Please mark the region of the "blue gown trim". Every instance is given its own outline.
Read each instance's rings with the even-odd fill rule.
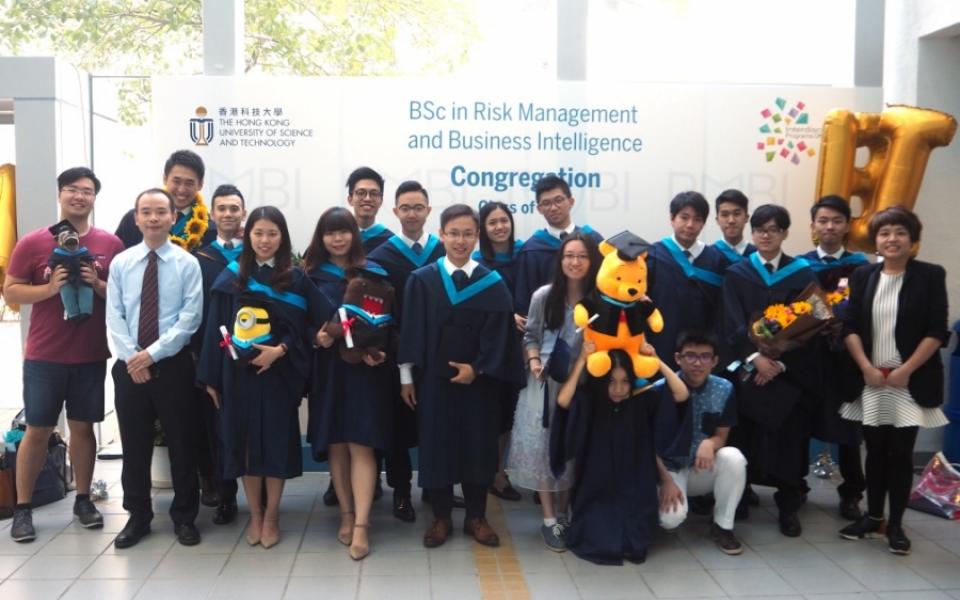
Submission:
[[[219,240],[211,242],[210,246],[216,249],[226,260],[228,264],[236,261],[239,257],[242,251],[242,245],[235,246],[233,249],[226,249],[220,244]]]
[[[515,240],[514,246],[511,252],[495,253],[493,257],[493,261],[499,263],[505,263],[515,259],[523,243],[521,240]],[[483,260],[482,253],[478,250],[473,253],[472,258],[477,261]]]
[[[379,326],[387,323],[392,320],[392,315],[388,314],[380,315],[374,315],[356,305],[350,304],[343,304],[342,306],[349,314],[354,314],[363,320],[375,326]]]
[[[679,245],[671,238],[667,237],[661,241],[667,249],[676,264],[684,273],[689,278],[695,278],[717,287],[721,286],[723,280],[721,276],[715,273],[699,267],[695,266],[687,259]]]
[[[437,262],[442,282],[448,298],[452,305],[457,305],[484,291],[503,279],[497,271],[491,271],[481,279],[469,284],[461,290],[457,290],[452,277],[447,271],[445,265],[445,257],[441,257]]]
[[[810,263],[804,259],[799,257],[794,257],[793,262],[786,266],[777,270],[772,274],[767,272],[764,266],[764,262],[760,257],[759,252],[755,252],[749,256],[749,260],[754,269],[767,287],[771,287],[799,271],[810,267]]]
[[[419,256],[409,247],[403,241],[399,236],[395,235],[386,240],[393,245],[397,251],[401,253],[407,260],[418,268],[423,266],[427,261],[439,243],[439,238],[429,233],[426,244]]]
[[[821,260],[813,261],[809,261],[811,269],[816,273],[829,270],[840,267],[850,265],[861,265],[869,262],[863,253],[858,252],[850,254],[831,263],[826,263]]]
[[[714,243],[714,247],[718,250],[732,263],[736,263],[744,259],[745,257],[737,252],[736,249],[723,240],[719,240]]]
[[[320,264],[318,268],[323,271],[340,279],[346,279],[346,275],[344,270],[338,266],[332,263],[327,262],[327,263]]]
[[[387,228],[382,224],[376,223],[366,230],[361,232],[361,237],[363,242],[366,242],[371,239],[381,234]]]
[[[285,291],[278,292],[268,286],[263,284],[251,277],[248,277],[247,289],[254,292],[262,293],[269,297],[286,303],[305,311],[307,310],[307,298],[294,293]],[[237,262],[232,262],[225,267],[236,275],[239,273],[239,266]]]

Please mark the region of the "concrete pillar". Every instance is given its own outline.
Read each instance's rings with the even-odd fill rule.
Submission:
[[[557,3],[557,80],[582,81],[587,79],[587,29],[588,7],[587,0],[564,0]]]
[[[885,0],[857,0],[855,18],[854,81],[854,86],[861,87],[881,87],[883,82],[884,18]]]
[[[246,69],[244,47],[245,30],[244,17],[244,0],[204,0],[202,11],[204,50],[204,75],[226,76],[243,75]]]

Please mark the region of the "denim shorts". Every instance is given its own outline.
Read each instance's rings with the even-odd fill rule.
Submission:
[[[23,393],[26,421],[28,425],[40,427],[54,427],[65,402],[68,419],[83,422],[101,422],[104,418],[104,385],[106,370],[106,361],[97,361],[89,363],[69,364],[35,360],[23,360]]]

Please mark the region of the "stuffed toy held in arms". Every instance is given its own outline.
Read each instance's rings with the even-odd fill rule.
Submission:
[[[369,266],[347,270],[348,281],[341,306],[326,328],[326,332],[335,339],[341,339],[343,343],[339,344],[339,351],[344,361],[353,364],[361,362],[365,356],[375,359],[393,343],[393,325],[392,312],[394,301],[394,289],[386,278],[386,272],[378,268]]]
[[[93,287],[81,278],[81,265],[91,266],[98,273],[102,268],[86,247],[81,246],[79,233],[68,220],[63,220],[47,229],[56,239],[57,244],[49,258],[43,275],[48,281],[54,270],[61,265],[68,272],[67,282],[60,288],[59,293],[64,309],[64,319],[73,323],[80,323],[93,313]]]
[[[645,327],[656,333],[663,329],[662,316],[647,296],[647,269],[645,261],[649,244],[634,234],[624,231],[602,242],[599,247],[603,258],[596,279],[596,288],[575,307],[574,320],[577,326],[584,329],[584,339],[595,343],[596,351],[587,358],[587,370],[593,377],[603,377],[611,368],[610,350],[621,349],[630,356],[637,378],[648,379],[659,371],[659,358],[640,353],[645,343]]]

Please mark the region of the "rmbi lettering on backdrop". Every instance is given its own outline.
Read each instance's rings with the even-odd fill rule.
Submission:
[[[525,238],[543,223],[535,208],[532,188],[543,175],[553,173],[567,181],[576,200],[573,218],[608,233],[628,228],[650,240],[668,234],[667,201],[681,190],[696,189],[711,199],[725,188],[740,188],[756,203],[776,202],[804,212],[814,193],[821,125],[830,109],[879,110],[882,98],[878,88],[704,86],[561,82],[549,84],[382,78],[154,78],[154,125],[158,165],[173,149],[190,148],[201,154],[208,166],[205,191],[228,181],[241,187],[252,206],[272,203],[286,213],[297,249],[306,246],[320,212],[345,200],[345,176],[358,165],[370,165],[387,178],[382,222],[396,230],[399,224],[389,210],[397,183],[416,178],[428,189],[435,207],[463,201],[477,207],[490,200],[504,201],[514,211],[519,237]],[[427,227],[436,229],[439,211],[434,211]],[[711,220],[705,237],[719,235]],[[803,245],[803,235],[787,242]]]

